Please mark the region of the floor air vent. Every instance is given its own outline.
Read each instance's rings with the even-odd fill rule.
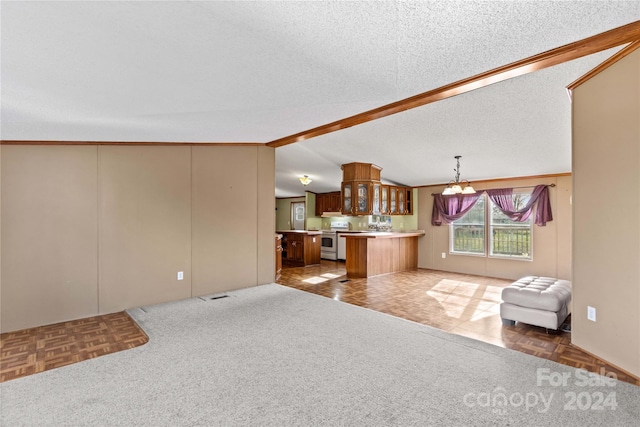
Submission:
[[[209,300],[216,300],[224,298],[226,298],[229,296],[227,295],[221,295],[223,296],[218,296],[210,297]]]
[[[341,283],[345,283],[350,281],[350,279],[346,279],[338,281]]]

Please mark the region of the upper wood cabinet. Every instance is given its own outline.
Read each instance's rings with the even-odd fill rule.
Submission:
[[[341,186],[342,203],[341,204],[341,213],[349,215],[353,214],[352,191],[353,185],[352,181],[347,183],[343,182]]]
[[[315,216],[321,216],[323,212],[340,212],[341,208],[340,191],[335,191],[337,192],[323,193],[316,194],[316,201]]]
[[[377,215],[381,215],[382,192],[382,186],[379,182],[375,182],[371,185],[373,186],[372,205],[372,214]]]
[[[398,208],[398,194],[397,187],[393,186],[389,186],[389,212],[387,212],[391,215],[396,215],[399,213]]]
[[[340,212],[341,210],[341,194],[338,190],[337,192],[328,193],[330,202],[328,211],[333,212]]]
[[[380,213],[383,215],[409,215],[413,214],[413,205],[412,188],[408,187],[403,187],[382,185],[381,190],[381,204]]]
[[[380,212],[381,215],[388,215],[389,213],[389,191],[390,189],[388,185],[381,185]]]
[[[341,212],[346,215],[369,215],[380,210],[380,174],[381,168],[375,165],[367,163],[351,163],[342,165],[343,175]],[[377,204],[374,208],[374,200]]]
[[[405,214],[410,215],[414,214],[413,213],[413,207],[414,203],[413,198],[413,189],[410,187],[405,187],[404,190],[406,194],[405,201]]]
[[[401,187],[381,184],[380,179],[381,168],[375,165],[367,163],[350,163],[342,165],[343,174],[341,212],[346,215],[399,215],[412,214],[413,210],[412,189],[408,187]]]

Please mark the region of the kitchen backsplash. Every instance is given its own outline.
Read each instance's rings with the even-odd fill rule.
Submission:
[[[414,212],[414,215],[390,216],[379,216],[375,215],[367,216],[359,216],[353,217],[349,216],[330,218],[316,218],[321,220],[321,224],[317,226],[315,221],[309,221],[315,218],[308,218],[307,223],[309,230],[312,227],[308,224],[314,224],[314,226],[322,229],[329,229],[332,222],[340,222],[349,221],[351,230],[369,230],[369,222],[376,222],[376,219],[380,218],[380,222],[386,221],[387,218],[391,218],[391,228],[394,230],[414,230],[418,228],[417,223],[417,216]]]

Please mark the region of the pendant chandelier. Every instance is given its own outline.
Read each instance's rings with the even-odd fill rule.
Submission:
[[[458,155],[454,157],[457,161],[457,165],[454,171],[456,172],[455,179],[449,182],[447,186],[442,193],[442,195],[469,194],[475,194],[476,192],[471,185],[470,181],[466,180],[460,181],[460,162],[459,160],[462,156]],[[464,189],[461,187],[464,183]]]
[[[300,182],[305,186],[306,186],[312,182],[312,179],[310,178],[306,175],[303,175],[305,176],[299,178]]]

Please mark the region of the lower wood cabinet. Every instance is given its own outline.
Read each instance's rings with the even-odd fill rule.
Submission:
[[[281,277],[282,267],[282,254],[283,250],[282,243],[282,235],[276,235],[275,242],[275,250],[276,254],[275,265],[275,282]]]
[[[304,232],[295,232],[277,231],[283,236],[282,241],[282,261],[284,266],[303,266],[320,264],[321,238],[321,234],[308,234]]]

